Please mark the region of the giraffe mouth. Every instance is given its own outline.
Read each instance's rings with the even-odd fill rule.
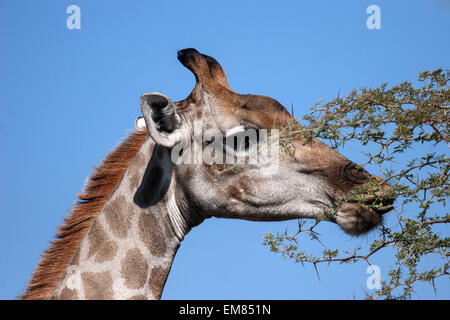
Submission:
[[[389,212],[394,209],[393,202],[394,204],[395,198],[387,194],[383,195],[368,195],[363,203],[359,203],[367,207],[371,210],[375,212],[380,215],[383,215]],[[357,202],[349,201],[353,203],[357,204]]]
[[[365,203],[370,209],[374,211],[378,214],[383,215],[394,209],[393,202],[394,204],[395,199],[393,198],[384,198],[382,199],[376,198],[369,201]]]
[[[371,207],[372,210],[381,215],[385,214],[394,209],[394,206],[392,204],[388,204],[383,206],[374,208],[375,207]]]
[[[366,233],[373,229],[383,222],[383,215],[393,209],[392,205],[379,206],[375,208],[373,208],[369,205],[356,202],[346,202],[340,206],[335,216],[335,221],[346,233],[354,236],[358,236]]]

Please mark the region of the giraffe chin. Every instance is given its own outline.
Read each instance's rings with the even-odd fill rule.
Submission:
[[[382,215],[388,211],[393,208],[386,208],[386,210],[382,212],[378,212],[370,208],[369,206],[357,203],[348,202],[343,204],[340,206],[336,215],[335,221],[341,228],[344,231],[348,234],[354,236],[358,236],[366,233],[372,230],[376,227],[382,223],[383,219]]]

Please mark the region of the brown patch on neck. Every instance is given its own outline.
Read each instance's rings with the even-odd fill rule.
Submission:
[[[110,240],[108,235],[102,228],[97,219],[92,225],[87,235],[89,242],[89,247],[88,258],[95,256],[94,260],[97,262],[101,262],[108,261],[112,260],[117,252],[118,246],[115,242]],[[70,265],[74,265],[73,260]]]
[[[126,254],[125,258],[121,261],[121,274],[125,281],[126,286],[131,289],[137,289],[142,288],[145,284],[147,278],[148,272],[148,264],[145,258],[141,252],[136,248],[129,250]]]
[[[126,238],[128,231],[131,226],[131,221],[133,214],[133,209],[131,203],[127,202],[124,195],[120,195],[115,199],[107,204],[104,210],[106,220],[108,223],[114,236],[121,238]]]
[[[149,286],[155,299],[160,299],[162,294],[162,291],[167,280],[168,275],[170,270],[170,266],[169,268],[165,268],[158,266],[156,267],[155,267],[151,270]]]
[[[54,299],[57,300],[77,300],[79,299],[78,295],[77,290],[73,290],[66,288],[64,288],[59,296]]]
[[[146,296],[142,295],[134,295],[136,296],[132,296],[132,297],[128,299],[131,300],[148,300],[148,298]]]
[[[122,178],[129,165],[148,137],[147,132],[136,131],[129,136],[114,150],[109,153],[103,161],[101,165],[94,170],[87,182],[82,194],[78,196],[78,200],[65,220],[56,235],[57,240],[51,242],[51,246],[44,253],[25,291],[20,297],[22,299],[49,299],[53,290],[61,278],[71,259],[74,255],[80,243],[96,217]]]
[[[138,224],[140,237],[143,242],[150,251],[152,255],[159,257],[163,256],[167,250],[167,245],[164,237],[163,232],[156,219],[152,214],[148,213],[142,212],[140,216]]]
[[[114,299],[114,296],[112,288],[112,279],[111,275],[107,272],[94,273],[90,272],[86,272],[81,274],[81,276],[85,292],[85,296],[87,300],[110,300]]]

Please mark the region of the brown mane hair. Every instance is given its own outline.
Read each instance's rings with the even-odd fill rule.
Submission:
[[[63,273],[70,261],[84,236],[89,229],[94,220],[122,178],[131,161],[135,156],[148,137],[147,131],[137,131],[132,133],[118,146],[106,156],[99,167],[95,168],[87,181],[82,194],[77,195],[78,199],[72,208],[70,214],[64,220],[64,224],[60,226],[56,235],[56,240],[52,241],[50,246],[42,256],[37,268],[34,272],[25,291],[20,297],[22,299],[48,299],[61,278]]]

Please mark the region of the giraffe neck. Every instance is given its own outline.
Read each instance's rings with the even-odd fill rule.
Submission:
[[[183,218],[176,202],[177,195],[174,177],[170,168],[163,166],[167,163],[167,155],[148,138],[130,164],[123,177],[110,197],[101,210],[80,244],[60,281],[53,291],[52,299],[159,299],[161,295],[175,255],[182,239],[189,230],[185,219]],[[155,179],[163,180],[162,184],[156,184]]]

